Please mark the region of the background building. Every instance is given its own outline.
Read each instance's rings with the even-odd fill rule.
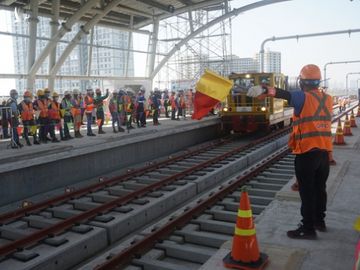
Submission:
[[[88,75],[88,64],[91,63],[90,75],[129,76],[134,76],[134,66],[133,53],[128,54],[128,50],[120,50],[127,47],[129,33],[114,29],[95,26],[94,29],[92,54],[91,61],[89,61],[90,41],[90,36],[84,36],[79,45],[77,45],[62,66],[58,74],[63,75]],[[28,24],[27,20],[15,21],[14,16],[11,16],[12,24],[12,31],[18,35],[13,37],[13,45],[15,69],[15,73],[22,74],[27,74],[27,52],[29,39],[23,35],[28,35]],[[83,91],[90,87],[110,88],[112,85],[106,85],[106,82],[93,80],[89,81],[71,80],[55,80],[55,90],[62,94],[65,90],[79,89]],[[38,28],[38,36],[36,53],[37,57],[45,47],[50,37],[50,18],[39,17]],[[61,54],[80,28],[80,24],[76,24],[71,32],[67,33],[57,47],[57,59]],[[26,79],[16,80],[16,86],[21,96],[26,86]],[[48,74],[49,64],[47,59],[38,71],[38,74]],[[35,89],[39,89],[47,87],[47,80],[36,80]],[[125,71],[126,65],[126,59],[129,55],[128,68],[128,72]]]
[[[280,52],[270,51],[268,50],[264,52],[264,72],[268,72],[281,73],[281,54]],[[256,55],[256,59],[260,64],[260,56],[258,52]]]

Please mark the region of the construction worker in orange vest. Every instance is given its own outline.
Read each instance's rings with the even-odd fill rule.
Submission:
[[[84,100],[85,102],[85,112],[87,120],[87,136],[96,136],[92,131],[91,125],[92,123],[92,116],[94,109],[94,93],[92,89],[87,89],[87,95],[86,95]]]
[[[34,108],[37,112],[38,116],[38,122],[40,126],[39,131],[39,137],[41,142],[46,144],[49,139],[48,139],[46,135],[47,135],[47,131],[49,123],[48,112],[48,101],[43,90],[41,90],[41,89],[37,91],[37,99],[33,104]]]
[[[109,90],[107,89],[106,88],[106,93],[103,97],[101,91],[98,87],[95,92],[96,94],[95,98],[94,99],[94,104],[96,108],[96,115],[98,123],[98,134],[105,134],[105,133],[102,128],[104,123],[105,117],[103,105],[104,104],[104,100],[108,98],[109,94]]]
[[[169,99],[169,102],[171,106],[171,120],[178,120],[174,117],[176,117],[177,106],[176,99],[176,94],[173,90],[173,93],[172,91]]]
[[[20,113],[22,121],[24,127],[23,132],[23,136],[28,146],[31,146],[31,143],[29,139],[29,132],[31,128],[32,127],[36,126],[36,124],[34,118],[34,111],[32,101],[32,94],[29,90],[25,91],[23,96],[24,100],[20,103],[19,108]],[[33,139],[33,143],[35,144],[39,144],[38,140],[37,139],[37,128],[36,128],[32,131]]]
[[[78,89],[74,89],[73,92],[73,97],[71,101],[72,105],[71,112],[73,117],[74,123],[74,128],[75,138],[81,138],[83,137],[81,133],[80,134],[81,120],[81,102],[82,102],[80,93]]]
[[[59,97],[59,95],[58,93],[54,91],[52,95],[53,99],[54,100],[50,100],[49,105],[48,111],[50,128],[49,132],[53,143],[59,142],[60,141],[56,138],[55,131],[55,127],[60,125],[61,126],[60,104],[58,101]],[[60,136],[61,138],[63,137],[62,133],[62,129],[60,132]]]
[[[131,129],[135,129],[134,128],[132,125],[132,120],[134,109],[134,103],[132,98],[133,94],[131,91],[126,91],[126,94],[123,95],[123,105],[125,113],[126,124],[127,130]]]
[[[288,231],[286,236],[296,239],[316,239],[317,235],[315,230],[326,231],[326,225],[324,220],[327,200],[326,187],[326,183],[329,173],[329,157],[328,152],[332,151],[332,136],[331,131],[332,109],[333,104],[331,96],[319,90],[319,86],[321,81],[321,72],[318,66],[310,64],[305,66],[301,69],[299,79],[301,91],[293,91],[289,92],[281,89],[265,86],[257,86],[253,87],[248,90],[248,96],[262,98],[270,96],[287,100],[289,105],[294,107],[293,124],[293,129],[289,141],[289,146],[295,155],[295,172],[299,185],[299,192],[301,200],[301,208],[302,222],[297,229]]]

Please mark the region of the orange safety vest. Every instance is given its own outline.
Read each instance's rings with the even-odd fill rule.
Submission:
[[[75,99],[73,99],[73,107],[71,108],[71,112],[73,116],[81,115],[81,100]]]
[[[38,115],[42,118],[47,118],[48,116],[48,104],[47,100],[41,101],[43,100],[37,100],[38,109],[40,110],[40,115]]]
[[[60,104],[53,101],[52,101],[50,105],[50,107],[48,113],[50,119],[55,120],[59,120],[61,119],[60,114]]]
[[[132,104],[131,97],[127,95],[126,95],[122,97],[124,98],[125,111],[128,112],[132,112]]]
[[[27,121],[35,119],[34,118],[34,112],[32,103],[27,104],[23,101],[24,102],[21,102],[22,109],[21,114],[21,118],[23,121]]]
[[[170,96],[169,100],[171,105],[172,109],[176,109],[176,107],[175,96]]]
[[[85,112],[88,113],[92,113],[92,112],[94,108],[94,100],[93,98],[89,96],[85,96]]]
[[[289,146],[293,151],[294,154],[300,154],[305,153],[313,149],[320,149],[328,151],[332,151],[332,136],[331,131],[332,109],[332,97],[317,90],[313,91],[305,92],[305,99],[303,108],[299,116],[293,115],[293,129],[289,141]]]

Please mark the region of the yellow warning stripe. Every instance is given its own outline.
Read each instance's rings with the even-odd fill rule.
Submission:
[[[251,236],[256,234],[256,232],[255,228],[253,229],[240,229],[236,227],[235,228],[235,235],[240,236]]]
[[[241,218],[248,218],[252,217],[252,210],[240,210],[239,208],[237,216]]]

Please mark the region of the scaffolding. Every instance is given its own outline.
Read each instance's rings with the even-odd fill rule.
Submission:
[[[154,78],[153,85],[162,89],[167,88],[172,90],[176,90],[193,88],[196,81],[206,68],[212,69],[222,75],[226,76],[230,73],[229,66],[229,61],[231,61],[232,50],[231,45],[231,17],[209,28],[194,38],[190,40],[175,53]],[[226,0],[225,2],[190,12],[182,14],[160,21],[158,36],[156,64],[160,63],[162,59],[162,55],[170,50],[181,40],[200,27],[225,14],[231,9]]]

